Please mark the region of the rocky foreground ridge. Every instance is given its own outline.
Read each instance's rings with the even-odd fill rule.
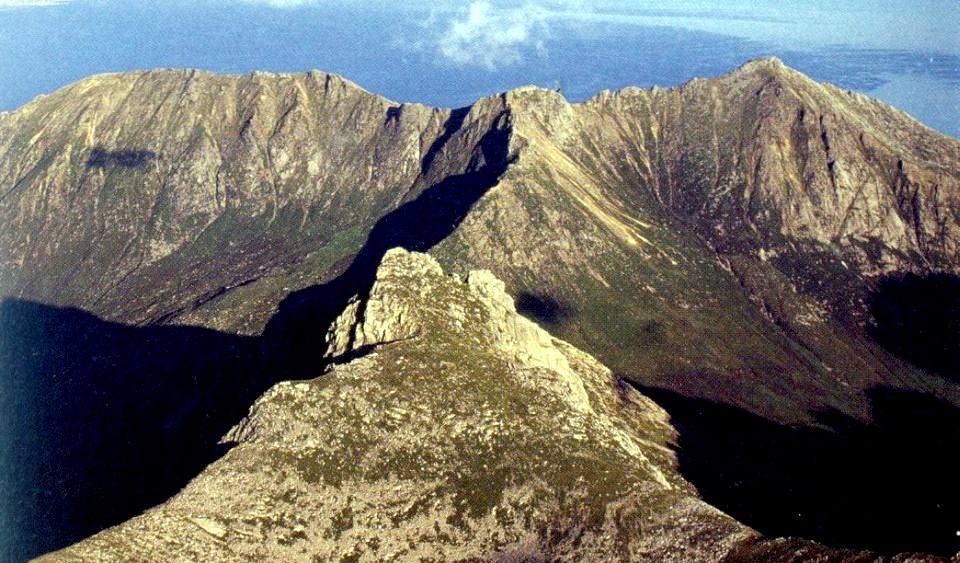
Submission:
[[[15,559],[57,549],[121,522],[171,497],[204,469],[255,451],[256,433],[234,434],[244,444],[227,454],[220,440],[262,394],[280,383],[348,372],[425,341],[402,322],[368,323],[390,309],[369,298],[389,248],[428,252],[445,270],[465,278],[482,268],[500,278],[519,311],[552,335],[503,324],[503,334],[536,333],[537,353],[518,360],[564,390],[562,358],[583,379],[566,341],[609,367],[621,393],[640,401],[633,387],[665,409],[674,430],[639,447],[650,464],[637,462],[625,482],[656,483],[655,467],[685,500],[694,488],[703,500],[768,537],[799,536],[842,548],[957,554],[960,492],[955,484],[960,444],[960,307],[960,141],[938,134],[884,103],[813,81],[775,60],[763,58],[719,78],[694,80],[678,88],[608,92],[574,105],[552,90],[521,88],[454,110],[391,102],[332,74],[223,76],[195,71],[162,70],[91,77],[0,117],[0,360],[7,391],[0,395],[0,449],[10,468],[0,486],[0,504],[18,508],[1,515],[0,550]],[[647,436],[657,424],[605,414],[610,427]],[[794,543],[743,544],[790,554]],[[500,357],[517,344],[499,340],[488,353]],[[206,513],[213,531],[240,530]],[[720,554],[728,545],[717,538],[703,553]],[[576,385],[562,407],[577,413]],[[535,548],[564,554],[563,542]],[[605,455],[626,450],[596,443]],[[659,549],[640,538],[632,549]],[[472,367],[449,357],[454,372]]]
[[[486,271],[472,271],[465,279],[445,275],[433,257],[397,249],[386,253],[369,295],[350,304],[327,335],[334,366],[315,379],[278,383],[257,400],[247,417],[223,439],[237,444],[169,501],[132,520],[40,560],[52,561],[153,559],[159,554],[178,560],[466,561],[717,560],[754,533],[703,502],[678,474],[672,452],[664,446],[674,434],[665,411],[618,379],[600,363],[518,315],[503,283]]]
[[[445,274],[433,257],[397,248],[386,253],[369,294],[351,303],[326,334],[332,365],[315,379],[277,383],[255,402],[248,415],[222,439],[233,447],[173,498],[139,516],[36,561],[115,561],[171,559],[214,561],[689,561],[884,561],[888,558],[867,551],[837,550],[798,539],[766,539],[705,502],[680,474],[672,446],[677,436],[666,411],[628,385],[591,356],[554,337],[518,313],[503,283],[486,270],[472,271],[465,278]],[[946,559],[920,554],[901,554],[889,560],[937,563]]]

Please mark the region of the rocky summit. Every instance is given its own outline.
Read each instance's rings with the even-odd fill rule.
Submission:
[[[525,86],[454,110],[391,102],[333,74],[225,76],[196,71],[162,70],[93,76],[0,116],[0,452],[2,456],[0,551],[7,558],[134,558],[381,560],[784,560],[943,559],[959,553],[960,401],[960,141],[937,133],[885,103],[814,81],[772,58],[752,61],[722,77],[694,80],[677,88],[625,89],[571,104],[555,91]]]
[[[52,561],[150,559],[160,553],[182,560],[318,560],[333,561],[448,560],[573,561],[607,559],[716,560],[753,532],[699,500],[677,472],[672,452],[663,446],[674,433],[663,410],[618,379],[592,357],[555,338],[517,313],[501,282],[487,271],[472,271],[465,279],[445,275],[434,258],[397,249],[386,253],[369,295],[350,304],[327,335],[333,367],[315,379],[278,383],[256,401],[247,417],[224,437],[237,445],[171,500],[130,521],[45,558]]]

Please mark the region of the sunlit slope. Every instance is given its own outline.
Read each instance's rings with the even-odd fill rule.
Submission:
[[[0,287],[5,295],[84,308],[111,319],[133,322],[155,322],[185,313],[216,295],[259,279],[297,271],[306,286],[321,279],[335,262],[357,251],[375,220],[445,176],[462,173],[470,163],[472,143],[490,128],[489,117],[390,102],[336,76],[325,74],[221,76],[209,73],[173,70],[96,76],[39,99],[9,115],[0,123],[0,248],[5,249],[0,266]],[[247,323],[225,318],[223,328],[256,332],[272,312],[288,283],[279,283],[247,303]],[[448,141],[457,146],[454,157],[442,150]]]
[[[500,273],[522,297],[520,305],[557,333],[598,355],[613,368],[643,384],[740,405],[776,418],[803,420],[816,408],[833,407],[856,414],[866,412],[860,390],[882,383],[940,389],[942,380],[926,378],[874,345],[863,329],[869,317],[866,299],[883,274],[896,271],[957,270],[957,214],[960,209],[960,143],[927,129],[896,110],[861,96],[816,83],[772,59],[753,62],[726,76],[667,90],[629,90],[602,94],[583,104],[567,104],[557,93],[531,88],[508,93],[520,159],[436,253],[447,262],[486,266]]]

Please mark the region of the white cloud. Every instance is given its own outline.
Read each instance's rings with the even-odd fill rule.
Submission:
[[[437,14],[449,16],[450,12],[444,8],[451,4],[445,0],[432,0],[438,8],[423,25],[432,38],[430,45],[446,60],[462,66],[479,66],[491,71],[521,62],[532,53],[544,58],[547,54],[545,44],[550,35],[550,21],[577,19],[593,12],[593,7],[596,3],[583,0],[473,0],[468,6],[457,11],[455,16],[442,19]],[[423,42],[417,42],[414,48],[422,48]]]
[[[521,62],[526,52],[533,48],[541,57],[545,55],[544,40],[550,31],[547,22],[552,11],[540,4],[530,3],[513,7],[496,7],[487,0],[475,0],[447,25],[436,41],[437,50],[447,60],[460,65],[476,65],[491,71]]]

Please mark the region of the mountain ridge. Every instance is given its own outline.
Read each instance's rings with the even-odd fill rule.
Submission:
[[[247,80],[255,84],[259,75],[262,78],[270,77],[273,80],[282,81],[287,80],[295,82],[298,80],[306,80],[312,77],[313,82],[318,82],[321,75],[325,83],[324,90],[328,88],[327,81],[332,80],[338,82],[342,82],[344,87],[352,90],[356,86],[333,75],[322,74],[314,72],[305,74],[285,75],[262,74],[240,75],[223,77],[210,73],[201,73],[198,75],[205,79],[231,82],[229,81]],[[725,80],[730,81],[738,79],[744,76],[751,76],[760,72],[766,72],[772,68],[777,72],[785,72],[786,67],[776,59],[765,59],[749,63],[718,80]],[[124,81],[131,76],[137,77],[135,81],[145,79],[149,77],[154,77],[158,72],[165,76],[171,74],[176,77],[185,78],[184,92],[188,91],[190,82],[194,76],[198,76],[197,72],[193,71],[145,71],[133,75],[123,74],[105,75],[113,81]],[[665,90],[659,90],[662,92],[672,92],[677,93],[694,88],[699,84],[704,82],[701,80],[695,80],[676,88]],[[402,104],[392,110],[388,108],[381,109],[385,112],[392,111],[402,111],[402,108],[410,108],[406,110],[416,113],[427,109],[425,106]],[[356,87],[358,92],[362,92],[361,97],[376,101],[376,105],[382,106],[390,102],[381,97],[366,92],[358,87]],[[566,104],[574,108],[589,108],[597,105],[596,100],[603,100],[605,96],[599,95],[598,97],[586,102],[579,104]],[[91,88],[96,86],[97,82],[102,79],[94,78],[88,85],[86,80],[73,87],[68,87],[63,95],[67,95],[71,88]],[[499,96],[502,99],[510,98],[515,100],[519,98],[521,93],[528,90],[522,88]],[[640,92],[650,92],[644,96],[651,95],[656,90],[628,90],[633,94]],[[908,213],[912,205],[908,200],[903,203],[904,209],[904,213]],[[498,95],[479,101],[478,104],[489,103],[483,100],[488,100],[492,101],[498,98]],[[163,244],[158,242],[156,251],[162,252]],[[253,212],[263,212],[263,204],[260,204],[260,210],[254,209]],[[621,97],[623,92],[628,92],[625,90],[618,95],[613,95],[614,99]],[[662,200],[665,194],[658,194],[657,198]],[[910,246],[908,242],[897,243],[901,246],[905,245]],[[452,110],[431,110],[435,112],[454,111]],[[794,73],[793,79],[800,75],[794,71],[789,71]],[[190,202],[189,200],[180,205],[185,205],[197,202]],[[14,247],[9,241],[6,246],[9,248]],[[955,145],[953,149],[954,154],[959,150]],[[815,84],[806,79],[805,84]],[[13,181],[18,182],[24,178],[20,178]],[[158,159],[154,162],[157,166],[158,161],[163,159]],[[278,120],[276,126],[282,125]],[[178,239],[175,233],[170,234]],[[282,116],[282,112],[276,114]],[[419,151],[423,153],[423,147]],[[925,148],[923,152],[929,152]],[[274,166],[268,163],[268,167]],[[219,88],[223,89],[222,83]],[[90,140],[88,130],[88,141]],[[540,92],[547,92],[541,89]],[[892,238],[887,235],[887,239]],[[208,177],[211,173],[207,172]],[[909,247],[905,250],[911,250]],[[7,197],[6,193],[3,197]],[[393,118],[389,118],[386,121]]]
[[[129,349],[105,350],[114,363],[104,379],[210,373],[250,379],[251,389],[312,372],[326,361],[325,331],[355,295],[367,296],[386,251],[397,246],[431,254],[447,272],[493,271],[524,314],[609,367],[620,380],[670,405],[685,451],[698,452],[689,469],[705,500],[765,533],[807,536],[835,546],[867,547],[891,537],[887,552],[928,549],[947,554],[955,540],[944,527],[957,507],[940,475],[931,475],[922,494],[892,503],[896,518],[872,521],[873,532],[829,516],[850,506],[807,504],[785,492],[816,489],[798,471],[772,483],[750,472],[731,472],[760,491],[733,499],[699,468],[778,465],[731,436],[713,436],[709,416],[733,419],[764,440],[788,427],[831,430],[842,444],[787,433],[811,458],[838,454],[846,443],[889,441],[906,457],[900,437],[851,429],[878,423],[875,390],[896,389],[960,406],[960,376],[950,364],[949,315],[898,322],[904,306],[934,311],[936,303],[910,303],[910,291],[937,272],[935,295],[951,295],[959,265],[960,141],[939,135],[863,96],[815,83],[774,60],[764,58],[717,79],[694,80],[674,89],[626,89],[572,105],[553,90],[523,87],[453,110],[394,103],[326,73],[224,76],[186,71],[144,72],[112,98],[96,80],[77,92],[60,91],[0,119],[0,293],[9,312],[32,310],[61,319],[43,307],[75,307],[98,317],[76,321],[79,327],[109,320],[129,327],[153,358],[170,356],[170,365],[139,365]],[[41,353],[34,379],[62,386],[48,366],[72,365],[78,374],[98,374],[99,367],[78,342],[65,350]],[[929,363],[895,343],[917,327],[946,334],[943,361]],[[183,360],[179,347],[192,326],[215,330],[213,361]],[[773,514],[777,497],[817,511],[826,528],[816,530],[789,505],[775,526],[757,516]],[[862,482],[844,483],[860,492],[891,477],[882,470],[862,466]],[[935,526],[903,521],[903,513],[938,513]],[[34,333],[10,348],[11,357],[41,346]],[[164,431],[183,437],[195,420],[186,417]],[[30,324],[10,317],[11,334]],[[710,447],[709,441],[732,444],[726,452]],[[257,367],[234,373],[236,361]],[[153,342],[153,328],[171,336]]]
[[[369,294],[349,304],[326,334],[334,364],[314,379],[278,383],[252,406],[248,415],[223,438],[237,445],[171,500],[145,514],[40,560],[54,561],[88,558],[107,561],[150,556],[160,550],[182,558],[226,560],[319,558],[369,560],[406,558],[579,560],[607,556],[669,560],[716,560],[754,534],[700,501],[676,473],[662,439],[671,432],[666,413],[633,389],[619,387],[613,374],[588,355],[555,338],[517,314],[503,283],[486,271],[473,271],[465,278],[447,276],[432,257],[397,249],[386,251]],[[260,482],[257,494],[235,483]],[[648,502],[664,510],[647,510]]]

